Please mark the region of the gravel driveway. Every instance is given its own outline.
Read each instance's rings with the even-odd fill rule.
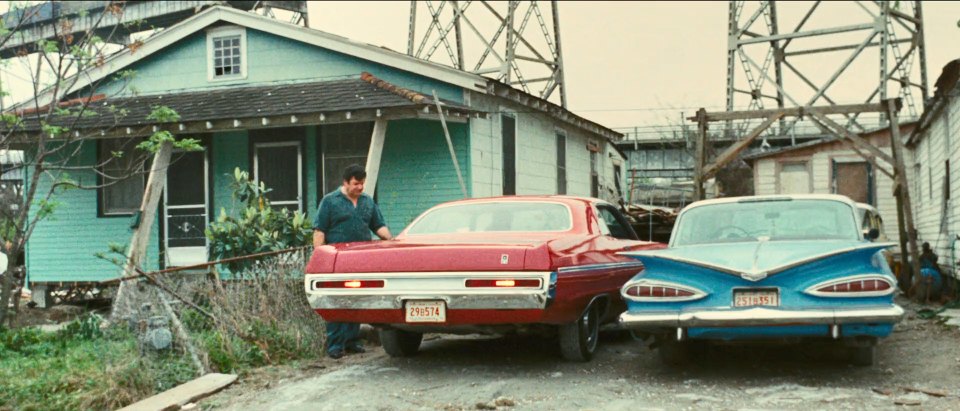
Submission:
[[[960,410],[960,330],[933,321],[916,318],[917,306],[901,300],[908,312],[906,319],[895,328],[895,334],[878,345],[878,365],[864,368],[847,365],[841,353],[820,347],[782,346],[713,346],[705,358],[684,367],[669,368],[660,364],[656,353],[623,333],[604,333],[597,356],[589,363],[562,362],[554,342],[534,337],[435,336],[425,342],[418,357],[403,359],[390,358],[378,347],[369,347],[368,354],[356,355],[337,361],[327,359],[298,370],[277,368],[244,378],[242,382],[199,404],[205,409],[258,410],[460,410],[485,409],[516,410],[760,409],[889,409],[900,408]]]

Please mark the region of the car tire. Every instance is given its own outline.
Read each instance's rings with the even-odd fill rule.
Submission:
[[[590,361],[594,354],[598,345],[599,335],[599,304],[591,304],[581,315],[577,320],[571,323],[559,326],[559,335],[561,354],[564,358],[570,361],[583,362]]]
[[[850,361],[854,365],[868,367],[874,365],[876,356],[876,350],[874,345],[867,345],[869,346],[853,347],[849,348]]]
[[[422,340],[423,334],[421,333],[406,331],[395,329],[380,329],[379,334],[380,342],[386,353],[392,357],[409,357],[415,355],[419,350]]]
[[[688,364],[691,361],[692,351],[691,343],[678,341],[673,339],[665,338],[659,342],[657,349],[660,360],[664,365],[673,366]]]

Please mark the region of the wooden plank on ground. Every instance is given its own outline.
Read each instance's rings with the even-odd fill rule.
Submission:
[[[237,380],[237,375],[229,374],[210,373],[161,393],[135,403],[121,409],[121,411],[144,411],[175,410],[180,408],[181,406],[208,396],[221,390]]]

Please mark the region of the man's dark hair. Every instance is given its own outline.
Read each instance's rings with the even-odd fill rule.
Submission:
[[[358,164],[351,164],[344,169],[342,177],[344,182],[348,182],[352,179],[359,181],[365,180],[367,174],[364,168]]]

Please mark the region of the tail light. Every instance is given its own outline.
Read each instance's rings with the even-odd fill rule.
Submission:
[[[642,280],[630,283],[624,286],[621,291],[624,298],[636,301],[661,302],[672,302],[696,300],[705,297],[706,293],[695,288],[674,283],[654,280]]]
[[[465,285],[469,288],[530,288],[528,287],[539,288],[541,285],[541,279],[467,279]]]
[[[313,283],[313,288],[316,289],[345,288],[349,289],[372,288],[382,288],[386,285],[384,280],[338,280],[336,281],[317,281]]]
[[[877,275],[859,275],[820,283],[807,289],[806,293],[817,296],[824,297],[856,297],[879,296],[888,295],[893,293],[895,288],[893,282],[886,277]]]

